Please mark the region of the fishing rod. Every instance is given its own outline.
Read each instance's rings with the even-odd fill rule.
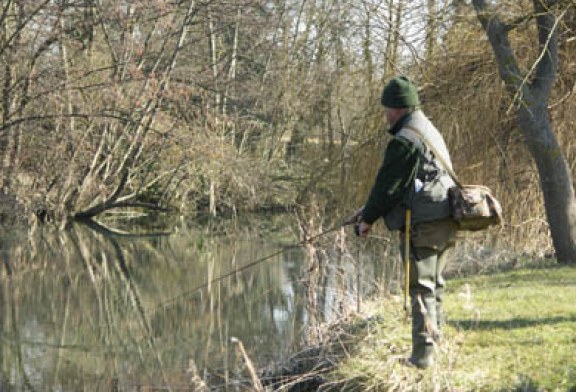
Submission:
[[[335,226],[318,234],[307,238],[297,243],[293,244],[278,251],[256,260],[222,275],[192,289],[173,297],[157,306],[151,309],[154,310],[161,307],[165,307],[181,298],[185,297],[193,293],[203,289],[236,274],[244,271],[273,258],[284,252],[288,249],[296,248],[313,242],[318,239],[346,226],[354,224],[354,231],[357,236],[359,235],[359,214],[354,214]]]

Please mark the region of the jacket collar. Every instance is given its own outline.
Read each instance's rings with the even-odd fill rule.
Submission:
[[[403,127],[410,119],[412,116],[413,112],[409,112],[402,117],[397,121],[395,125],[389,128],[388,131],[391,135],[395,136]]]

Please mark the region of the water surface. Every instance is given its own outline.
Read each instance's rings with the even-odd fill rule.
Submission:
[[[261,220],[239,221],[179,222],[166,229],[132,227],[113,233],[80,224],[63,233],[47,228],[32,233],[15,230],[1,234],[2,256],[0,287],[0,390],[136,390],[145,386],[189,389],[194,378],[208,379],[213,385],[223,385],[246,370],[244,361],[231,337],[239,338],[257,367],[285,357],[305,343],[309,324],[337,317],[346,309],[357,306],[366,294],[392,281],[399,267],[394,263],[385,263],[382,255],[385,242],[375,240],[356,245],[357,241],[343,238],[350,230],[331,232],[312,246],[293,246],[301,240],[298,227],[290,216],[274,216]]]

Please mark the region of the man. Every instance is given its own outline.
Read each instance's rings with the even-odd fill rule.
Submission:
[[[369,233],[373,224],[378,218],[384,217],[387,228],[405,233],[406,216],[410,217],[409,245],[410,263],[409,289],[412,311],[412,352],[407,363],[422,369],[431,365],[435,342],[439,336],[439,326],[443,323],[442,294],[445,283],[442,273],[446,263],[446,250],[453,245],[456,227],[450,218],[448,189],[455,184],[442,165],[452,165],[443,137],[418,107],[420,103],[416,88],[408,78],[402,76],[390,80],[383,90],[380,103],[385,107],[390,133],[394,136],[387,146],[383,162],[365,206],[357,213],[360,220],[358,231],[363,238]],[[401,235],[401,244],[403,259],[405,252],[405,235]],[[436,158],[436,153],[442,155],[442,161]],[[408,209],[412,214],[406,215]]]

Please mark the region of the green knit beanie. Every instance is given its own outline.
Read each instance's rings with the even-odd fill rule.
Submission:
[[[412,82],[406,76],[400,76],[390,80],[383,90],[381,98],[381,104],[386,107],[391,108],[403,108],[415,106],[419,106],[420,102],[416,88]]]

